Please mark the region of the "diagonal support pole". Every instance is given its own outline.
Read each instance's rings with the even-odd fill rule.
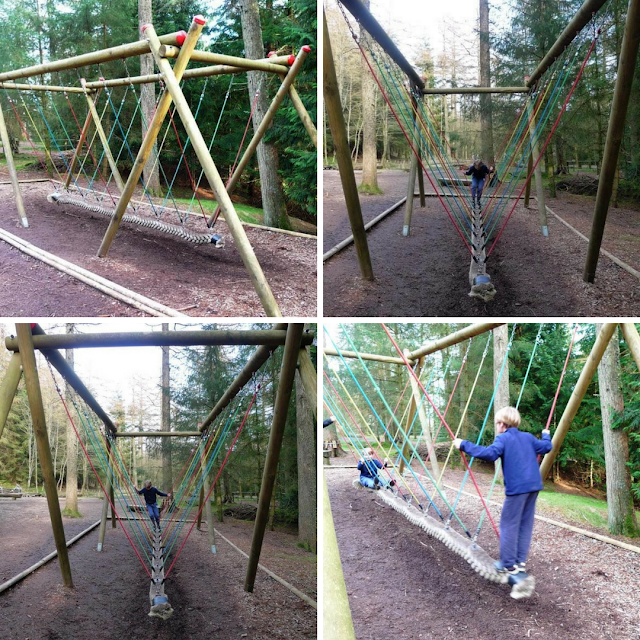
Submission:
[[[106,257],[117,232],[122,219],[156,141],[158,134],[170,107],[172,100],[172,95],[166,91],[159,102],[135,161],[114,212],[111,221],[103,239],[98,252],[98,257]],[[171,71],[172,75],[179,81],[187,67],[191,54],[195,48],[205,22],[202,17],[197,16],[193,20],[174,67]]]
[[[289,96],[293,105],[297,112],[310,138],[316,149],[317,149],[317,130],[311,117],[305,107],[293,83],[289,86]]]
[[[10,360],[0,387],[0,438],[1,438],[20,380],[22,374],[21,361],[19,353],[14,353]]]
[[[108,140],[103,127],[93,99],[87,89],[85,79],[81,78],[80,82],[83,89],[85,89],[85,95],[88,105],[90,114],[92,118],[103,147],[107,160],[120,194],[122,194],[125,186],[109,146]]]
[[[163,75],[168,94],[174,103],[184,126],[190,138],[192,146],[202,166],[210,186],[213,191],[235,243],[262,304],[268,315],[272,317],[282,317],[281,312],[235,209],[216,166],[209,152],[208,146],[201,133],[179,84],[179,77],[166,58],[162,58],[159,53],[161,44],[151,24],[145,29],[145,35],[149,41],[157,66]],[[289,73],[294,73],[297,59]]]
[[[248,164],[263,137],[270,126],[279,108],[289,91],[293,87],[292,83],[299,71],[306,57],[310,51],[310,47],[306,45],[302,47],[288,73],[283,79],[281,84],[264,116],[237,165],[225,188],[228,194],[232,193],[236,186],[242,173]],[[218,217],[221,208],[219,204],[215,212],[209,217],[208,222],[210,227]]]
[[[10,145],[9,137],[3,112],[0,104],[0,139],[2,143],[5,156],[18,212],[20,216],[22,224],[25,228],[29,226],[19,185],[18,177]]]

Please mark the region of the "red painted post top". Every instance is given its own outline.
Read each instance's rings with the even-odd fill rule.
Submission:
[[[276,55],[276,52],[274,51],[270,51],[267,56],[268,58],[272,57]]]
[[[289,65],[292,65],[294,63],[295,59],[295,54],[294,56],[293,54],[289,56],[287,61]]]
[[[307,45],[304,45],[301,49],[307,53],[311,52],[311,46]]]
[[[184,42],[186,39],[187,35],[186,31],[182,30],[177,33],[176,38],[176,39],[178,46],[182,46]]]
[[[152,26],[149,24],[144,24],[141,28],[141,33],[144,33],[149,26]]]
[[[201,15],[196,15],[193,19],[197,24],[202,25],[206,24],[206,22],[205,18]]]
[[[105,78],[103,77],[99,77],[99,79],[97,79],[101,82],[104,82],[105,80]]]
[[[31,324],[30,322],[30,327],[32,330],[36,327],[37,323],[33,322]]]

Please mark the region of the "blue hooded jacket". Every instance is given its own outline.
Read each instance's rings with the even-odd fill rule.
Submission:
[[[543,489],[543,484],[537,460],[537,455],[548,453],[552,448],[550,434],[543,434],[541,441],[528,432],[521,432],[515,427],[510,427],[503,433],[498,435],[490,446],[486,447],[476,445],[466,440],[462,441],[460,449],[471,456],[492,462],[501,457],[504,478],[505,492],[507,496],[539,491]]]
[[[360,470],[362,476],[370,478],[375,478],[378,474],[378,469],[382,469],[384,466],[380,461],[374,458],[358,462],[358,470]]]

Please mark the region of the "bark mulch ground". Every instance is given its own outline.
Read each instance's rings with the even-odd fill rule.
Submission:
[[[185,638],[246,638],[250,640],[316,638],[317,612],[262,571],[258,571],[254,593],[246,593],[243,588],[247,560],[223,540],[218,537],[216,556],[210,554],[206,525],[201,532],[194,529],[165,585],[166,592],[174,609],[173,617],[165,621],[149,617],[149,580],[120,528],[113,530],[108,526],[103,553],[96,552],[97,529],[75,544],[69,551],[74,589],[63,588],[57,559],[52,561],[0,596],[0,637],[9,640],[74,640],[126,638],[173,640]],[[5,581],[55,549],[45,498],[23,498],[16,501],[7,500],[0,504],[0,534],[4,552],[0,558],[0,577]],[[260,562],[316,600],[316,557],[297,547],[295,537],[286,533],[266,531]],[[64,519],[67,540],[100,518],[101,499],[80,499],[81,519]],[[248,553],[253,523],[227,520],[215,528],[244,551]]]
[[[536,591],[531,598],[517,601],[509,596],[509,586],[492,584],[481,577],[460,557],[382,502],[375,492],[352,487],[352,480],[358,476],[357,470],[338,467],[353,462],[347,459],[331,459],[332,468],[325,471],[340,552],[357,638],[361,640],[387,637],[425,639],[460,637],[481,640],[538,638],[542,640],[636,640],[640,635],[640,602],[637,595],[640,589],[640,559],[637,554],[536,520],[528,569],[536,578]],[[479,513],[478,500],[463,495],[457,510],[463,521],[476,528]],[[489,522],[485,522],[479,543],[495,559],[498,555],[498,542]],[[492,476],[476,468],[474,472],[485,496]],[[458,470],[445,474],[445,484],[459,488],[463,473]],[[490,509],[497,523],[500,509],[494,506]],[[497,488],[495,500],[502,501],[502,489]],[[475,493],[472,483],[468,482],[465,491]]]
[[[368,282],[361,279],[353,244],[328,260],[323,267],[324,316],[403,316],[430,317],[603,316],[616,317],[637,315],[640,304],[640,282],[605,257],[600,257],[595,283],[591,285],[582,281],[587,244],[552,215],[548,218],[549,238],[541,236],[536,206],[526,211],[520,203],[488,261],[487,269],[497,290],[495,298],[487,304],[468,296],[469,255],[439,201],[428,197],[424,210],[419,207],[419,199],[415,199],[411,235],[402,237],[403,207],[391,214],[367,233],[376,281]],[[610,209],[603,247],[634,268],[640,269],[640,240],[638,211],[630,208]],[[325,171],[323,183],[325,251],[350,234],[338,171]],[[384,210],[405,195],[408,173],[400,171],[382,171],[379,182],[386,193],[380,196],[361,196],[365,221]],[[593,198],[560,194],[558,198],[549,200],[547,206],[588,236],[593,208]]]
[[[196,245],[163,233],[129,224],[121,225],[107,258],[97,258],[96,254],[109,222],[107,217],[71,206],[46,202],[46,196],[55,188],[49,183],[22,184],[22,191],[30,227],[25,229],[20,225],[10,184],[0,185],[0,227],[47,251],[143,295],[193,316],[261,316],[265,314],[225,222],[220,219],[215,230],[226,239],[226,247],[217,250],[213,245]],[[144,315],[140,311],[118,302],[0,241],[0,289],[0,316],[63,316]],[[247,227],[246,232],[284,316],[316,316],[317,240],[298,237]],[[187,226],[202,231],[204,224],[200,217],[192,215]],[[176,224],[178,217],[167,212],[162,220]],[[24,173],[21,177],[28,178],[38,174]]]

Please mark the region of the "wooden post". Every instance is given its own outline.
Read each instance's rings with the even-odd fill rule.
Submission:
[[[617,328],[618,323],[607,323],[602,328],[598,335],[568,402],[552,439],[553,447],[552,451],[544,456],[540,469],[543,481],[548,474],[558,453],[590,383],[597,369],[599,363],[610,340]]]
[[[631,353],[639,369],[640,369],[640,337],[634,323],[621,323],[620,325],[624,338]],[[0,424],[0,430],[1,428],[1,422]],[[1,436],[1,429],[0,434]]]
[[[406,236],[410,235],[410,229],[413,210],[413,204],[417,170],[423,171],[418,165],[418,155],[416,152],[420,147],[419,143],[417,117],[417,107],[415,98],[412,96],[411,100],[413,115],[413,133],[412,137],[413,149],[410,145],[411,163],[407,188],[407,196],[405,206],[404,222],[403,224],[402,235]]]
[[[203,494],[206,500],[205,505],[205,513],[207,524],[209,541],[212,554],[216,554],[216,546],[214,525],[210,499],[209,495],[210,487],[209,477],[206,468],[205,448],[202,439],[199,443],[201,472],[203,480],[203,487],[202,485]]]
[[[326,481],[323,471],[323,561],[322,565],[323,577],[323,621],[324,637],[333,640],[355,640],[355,634],[343,572],[331,509]]]
[[[544,237],[548,237],[547,215],[546,209],[544,187],[542,176],[542,167],[540,162],[538,162],[534,171],[537,198],[539,213],[539,217],[543,235]],[[536,162],[540,156],[538,142],[534,137],[534,133],[536,126],[535,115],[532,108],[531,99],[527,99],[526,106],[527,112],[527,116],[529,120],[529,131],[532,147],[531,153],[534,157],[533,161]]]
[[[528,179],[525,186],[524,201],[524,207],[529,208],[530,197],[531,189],[531,181],[532,180]],[[526,175],[529,176],[533,168],[533,157],[531,153],[529,153],[527,169]]]
[[[311,48],[307,46],[302,48],[296,57],[295,61],[288,73],[282,80],[281,85],[272,100],[260,123],[241,158],[238,162],[231,177],[225,187],[226,193],[229,194],[233,192],[243,172],[272,122],[280,106],[287,95],[292,84]],[[208,221],[209,227],[213,224],[221,208],[220,202],[214,213],[209,217]]]
[[[73,587],[71,572],[57,491],[57,487],[52,463],[41,391],[36,362],[32,341],[31,329],[29,323],[16,323],[16,330],[20,348],[20,352],[36,442],[44,482],[50,517],[64,585],[68,587]]]
[[[583,281],[593,283],[597,266],[616,170],[618,164],[620,148],[626,122],[627,112],[640,44],[640,0],[630,0],[622,43],[604,152],[601,169],[589,243],[583,275]]]
[[[103,502],[102,506],[101,519],[99,531],[99,539],[96,551],[101,552],[103,549],[106,531],[106,526],[108,515],[109,503],[112,493],[112,479],[111,464],[112,460],[111,449],[111,444],[108,438],[106,441],[108,467],[107,468],[106,491],[103,497]]]
[[[11,358],[0,387],[0,438],[1,438],[18,386],[22,373],[21,361],[19,353],[14,353]]]
[[[253,591],[265,529],[269,514],[269,507],[274,486],[281,447],[292,391],[296,367],[304,325],[300,323],[290,323],[287,330],[287,334],[274,409],[272,423],[259,498],[244,588],[248,593]]]
[[[85,96],[88,104],[90,116],[91,115],[99,137],[102,143],[107,160],[120,194],[124,192],[124,183],[117,167],[116,163],[109,146],[108,139],[103,128],[93,99],[87,90]],[[81,85],[86,91],[86,79],[80,78]]]
[[[168,96],[174,103],[184,126],[190,138],[192,147],[196,154],[223,214],[228,227],[262,304],[268,315],[274,317],[282,317],[280,310],[253,250],[227,191],[209,152],[208,147],[201,133],[180,87],[179,80],[182,75],[175,73],[168,60],[157,55],[160,44],[153,28],[150,24],[144,34],[149,40],[158,68],[163,74]],[[203,18],[197,18],[203,23],[199,26],[198,35],[205,22]],[[176,66],[181,62],[179,56]],[[185,51],[184,45],[180,55]],[[156,114],[161,110],[158,106]]]
[[[199,498],[198,514],[197,525],[197,529],[201,531],[202,513],[202,507],[204,499],[204,486],[201,486]]]
[[[353,167],[341,102],[326,18],[323,10],[323,89],[324,99],[336,156],[355,247],[362,277],[369,280],[374,279],[366,234]]]
[[[298,369],[309,405],[313,413],[314,417],[317,417],[317,374],[307,349],[302,347],[299,352],[298,365]]]
[[[420,202],[420,207],[423,208],[426,206],[426,200],[424,184],[424,173],[421,163],[419,169],[417,173],[418,177],[418,183]],[[420,159],[422,157],[421,150],[419,150],[418,158]]]
[[[69,190],[69,188],[82,147],[87,136],[92,119],[92,111],[90,110],[87,114],[85,121],[81,131],[79,140],[73,155],[64,183],[64,188]],[[87,90],[86,83],[82,85],[86,95]],[[96,95],[96,100],[99,94],[99,89]]]
[[[29,227],[28,222],[21,193],[20,191],[17,171],[16,169],[10,144],[9,136],[4,116],[1,105],[0,106],[0,139],[1,139],[14,194],[17,209],[21,219],[23,228]]]
[[[410,453],[409,440],[411,433],[411,428],[413,424],[417,409],[417,400],[419,403],[420,397],[413,390],[413,384],[412,387],[412,394],[407,418],[406,429],[405,429],[407,436],[403,445],[399,468],[399,474],[403,475],[405,468],[405,460]],[[419,379],[424,362],[424,358],[419,358],[416,373]],[[408,357],[408,353],[404,354]]]
[[[159,101],[153,118],[149,125],[135,161],[113,215],[98,252],[98,257],[105,257],[117,232],[119,225],[145,166],[150,155],[163,122],[172,102],[172,96],[166,91]],[[196,21],[194,18],[173,69],[175,76],[180,80],[189,61],[190,56],[196,45],[204,24],[204,20]],[[149,43],[146,47],[144,53],[148,53]]]

